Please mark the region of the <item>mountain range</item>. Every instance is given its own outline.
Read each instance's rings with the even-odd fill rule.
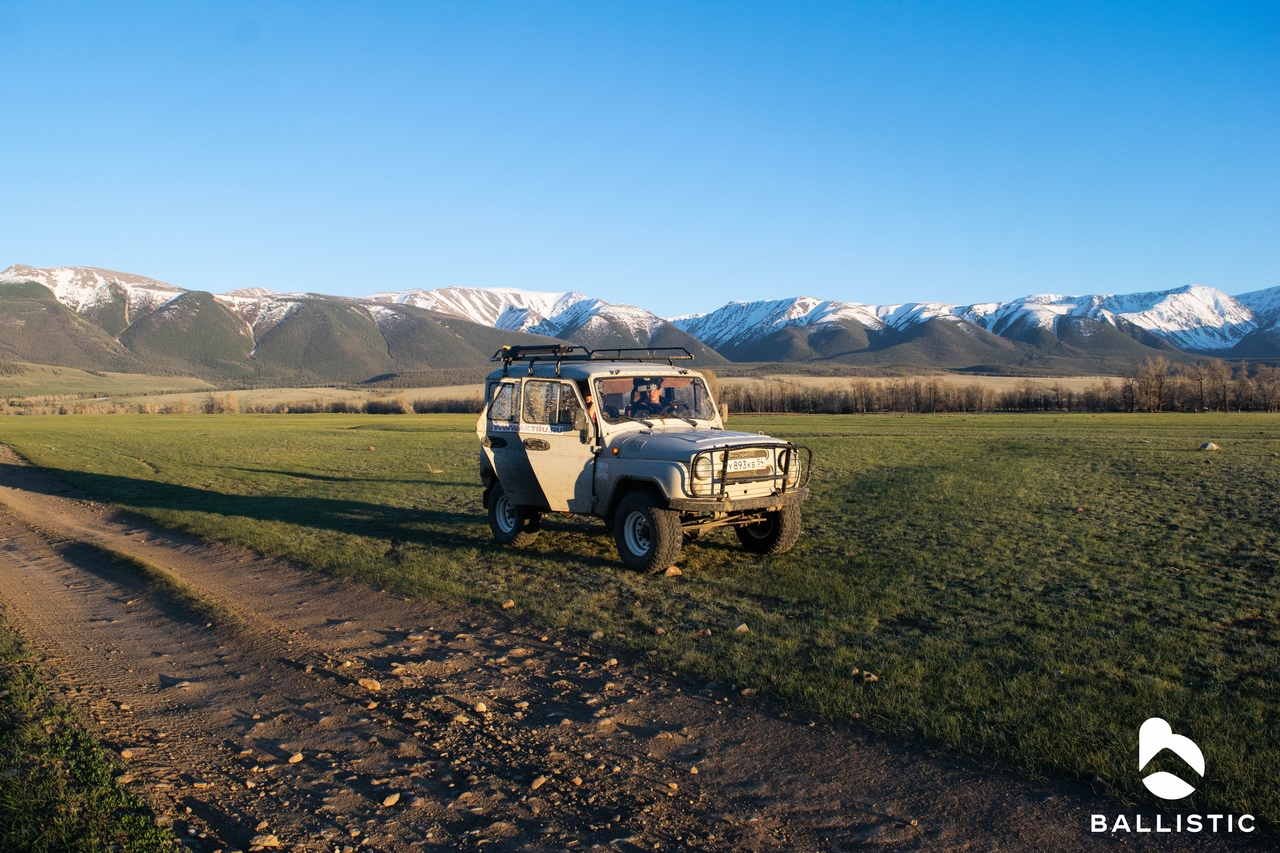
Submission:
[[[684,346],[706,367],[724,367],[736,362],[805,364],[811,368],[881,370],[927,369],[1038,374],[1073,372],[1118,373],[1155,354],[1182,362],[1205,358],[1280,360],[1280,287],[1233,296],[1202,285],[1123,295],[1034,295],[1010,301],[972,304],[908,303],[875,306],[803,296],[769,301],[733,302],[708,313],[666,319],[640,307],[610,303],[580,293],[456,287],[379,292],[358,298],[240,288],[219,294],[189,290],[141,276],[89,267],[38,268],[16,265],[0,272],[0,358],[97,370],[182,374],[238,383],[361,382],[427,371],[483,367],[501,344],[570,342],[594,348]]]

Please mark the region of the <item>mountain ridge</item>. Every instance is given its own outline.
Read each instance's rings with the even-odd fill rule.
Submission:
[[[1280,286],[1233,296],[1198,283],[1140,294],[1035,294],[1008,301],[975,303],[907,302],[873,305],[808,296],[728,303],[708,313],[665,318],[638,306],[610,303],[577,291],[536,291],[517,288],[410,288],[355,297],[275,292],[258,286],[204,294],[143,276],[92,267],[39,268],[15,264],[0,274],[0,323],[47,325],[50,331],[39,347],[28,337],[0,348],[13,359],[34,348],[47,358],[61,345],[81,367],[99,357],[113,367],[158,365],[168,372],[189,366],[233,380],[355,381],[399,371],[481,366],[501,343],[567,341],[595,348],[685,346],[707,367],[742,362],[829,362],[873,368],[904,365],[957,370],[1099,370],[1115,372],[1154,354],[1185,361],[1205,356],[1280,360]],[[26,281],[43,287],[69,315],[63,317],[34,291],[14,289]]]
[[[789,299],[752,302],[734,301],[710,313],[674,318],[674,324],[716,347],[762,337],[782,326],[811,326],[852,320],[871,330],[890,328],[901,330],[933,319],[971,323],[997,335],[1020,320],[1052,331],[1059,317],[1085,317],[1119,327],[1121,320],[1168,341],[1180,350],[1199,353],[1230,349],[1253,332],[1280,324],[1280,286],[1234,297],[1202,285],[1187,285],[1163,291],[1129,294],[1090,294],[1078,296],[1035,294],[1003,302],[962,304],[925,302],[872,305],[825,300],[806,295]],[[1250,304],[1257,306],[1257,317]]]

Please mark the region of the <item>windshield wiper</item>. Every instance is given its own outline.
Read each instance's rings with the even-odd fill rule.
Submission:
[[[686,421],[696,428],[698,425],[697,421],[685,414],[682,414],[674,408],[671,410],[663,413],[658,416],[662,418],[673,417]]]
[[[674,412],[664,412],[654,416],[658,419],[665,419],[671,417],[683,420],[691,424],[693,427],[699,426],[695,420],[684,415],[678,414]],[[629,420],[634,420],[643,423],[650,428],[653,428],[654,424],[647,420],[643,420],[629,416]]]

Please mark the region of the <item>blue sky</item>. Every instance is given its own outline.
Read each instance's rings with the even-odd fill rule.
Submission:
[[[13,3],[0,0],[0,36],[7,56],[0,80],[0,266],[82,264],[133,272],[194,289],[221,291],[248,286],[359,295],[381,290],[456,285],[579,291],[668,315],[713,309],[729,300],[808,295],[868,303],[1002,300],[1032,293],[1136,292],[1201,283],[1235,294],[1280,284],[1280,6],[1274,3],[936,2]]]

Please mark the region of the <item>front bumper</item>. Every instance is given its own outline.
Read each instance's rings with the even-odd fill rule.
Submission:
[[[808,487],[799,487],[775,494],[740,498],[674,498],[669,501],[669,506],[678,511],[704,514],[731,513],[743,511],[770,511],[780,509],[785,506],[798,504],[809,496]]]

